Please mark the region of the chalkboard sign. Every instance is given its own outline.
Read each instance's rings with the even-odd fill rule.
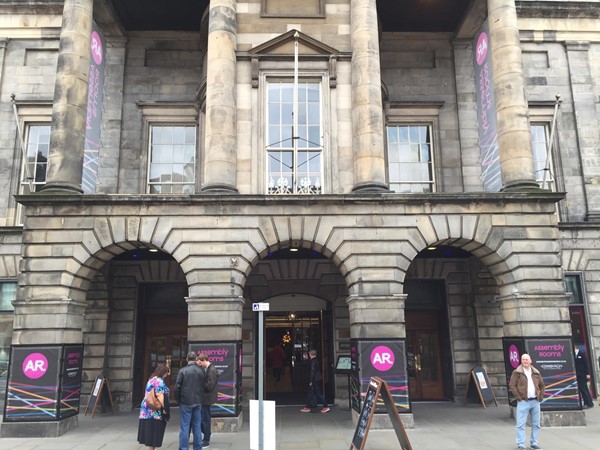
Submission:
[[[498,405],[485,369],[478,366],[476,366],[471,369],[468,380],[465,395],[465,402],[469,399],[477,399],[485,409],[487,403],[493,401],[497,407]]]
[[[113,415],[114,413],[114,407],[108,381],[108,379],[104,377],[102,372],[100,372],[95,381],[91,391],[88,403],[85,410],[84,415],[87,415],[88,409],[91,408],[91,417],[93,418],[96,408],[98,404],[98,400],[102,398],[102,395],[108,396],[108,398]],[[106,393],[103,392],[106,390]]]
[[[376,403],[381,398],[385,405],[395,431],[402,450],[412,450],[411,446],[403,426],[391,393],[385,381],[378,377],[372,377],[370,381],[352,440],[350,450],[363,450],[365,445],[369,430],[375,410]]]

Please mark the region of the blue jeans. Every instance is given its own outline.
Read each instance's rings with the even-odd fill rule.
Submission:
[[[180,422],[179,445],[179,450],[189,450],[189,443],[190,427],[193,433],[193,450],[202,450],[201,435],[201,428],[202,410],[200,405],[192,407],[186,405],[180,404]]]
[[[525,448],[526,433],[525,429],[528,415],[531,414],[531,423],[532,427],[530,441],[530,445],[539,445],[538,441],[540,429],[540,403],[536,400],[526,400],[517,402],[516,425],[516,440],[517,446]]]
[[[211,405],[202,405],[202,414],[201,429],[203,437],[202,440],[203,443],[209,443],[211,435]]]

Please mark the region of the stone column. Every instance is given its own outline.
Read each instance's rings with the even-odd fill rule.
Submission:
[[[384,127],[382,103],[382,94],[377,13],[375,0],[351,0],[352,88],[352,114],[354,169],[355,177],[353,191],[358,192],[379,192],[388,190],[385,173]]]
[[[488,19],[492,53],[491,57],[497,116],[498,138],[503,190],[516,191],[539,189],[534,172],[534,165],[528,116],[528,108],[526,96],[516,9],[514,0],[487,0],[488,10]]]
[[[397,339],[406,337],[404,307],[407,296],[406,294],[398,294],[390,296],[370,295],[350,295],[347,300],[349,310],[350,322],[350,336],[354,339],[384,338]]]
[[[536,337],[571,336],[571,331],[570,319],[566,294],[522,294],[518,293],[496,298],[500,304],[504,327],[504,337]]]
[[[86,124],[86,113],[88,80],[90,60],[89,49],[92,26],[93,0],[65,0],[64,4],[53,105],[49,153],[45,190],[57,191],[68,194],[78,194],[83,192],[81,188]]]
[[[574,114],[577,132],[576,136],[581,158],[581,164],[584,180],[584,185],[587,207],[587,221],[600,221],[600,153],[597,146],[600,141],[599,123],[596,112],[596,97],[594,93],[594,87],[593,76],[590,65],[589,42],[567,42],[566,47],[572,94]]]
[[[188,304],[188,341],[236,341],[242,339],[242,319],[243,309],[245,301],[243,297],[234,296],[229,298],[215,297],[204,298],[198,297],[188,297],[186,300]]]
[[[236,181],[237,161],[236,96],[236,0],[211,0],[210,4],[207,52],[207,72],[206,105],[204,178],[201,190],[208,193],[237,193]]]

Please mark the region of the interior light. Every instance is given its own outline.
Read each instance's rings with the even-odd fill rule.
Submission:
[[[149,249],[149,252],[155,253],[159,251],[158,250],[154,248],[150,248],[152,249]]]
[[[290,251],[293,252],[297,252],[298,250],[298,248],[290,248]]]
[[[437,249],[437,247],[435,247],[431,246],[433,247],[429,247],[426,249],[432,251]]]

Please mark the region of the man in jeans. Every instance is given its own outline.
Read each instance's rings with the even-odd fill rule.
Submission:
[[[531,426],[530,449],[542,449],[539,444],[540,420],[540,403],[543,398],[545,387],[543,379],[539,371],[531,365],[531,356],[524,353],[521,357],[521,364],[512,373],[509,384],[509,389],[518,402],[516,412],[516,433],[517,449],[523,450],[527,447],[525,443],[526,437],[525,427],[528,415],[531,415]]]
[[[196,352],[188,352],[187,359],[188,364],[180,370],[177,377],[174,395],[176,400],[179,404],[180,410],[180,419],[179,450],[189,450],[189,443],[190,427],[193,433],[193,450],[202,450],[202,445],[201,441],[202,397],[204,389],[204,370],[196,365]]]
[[[313,407],[313,402],[318,402],[322,403],[321,413],[326,413],[330,411],[330,409],[325,398],[322,393],[320,386],[323,380],[319,363],[317,357],[317,352],[314,348],[309,351],[310,365],[310,370],[309,391],[306,406],[299,411],[304,412],[311,412],[311,408]]]

